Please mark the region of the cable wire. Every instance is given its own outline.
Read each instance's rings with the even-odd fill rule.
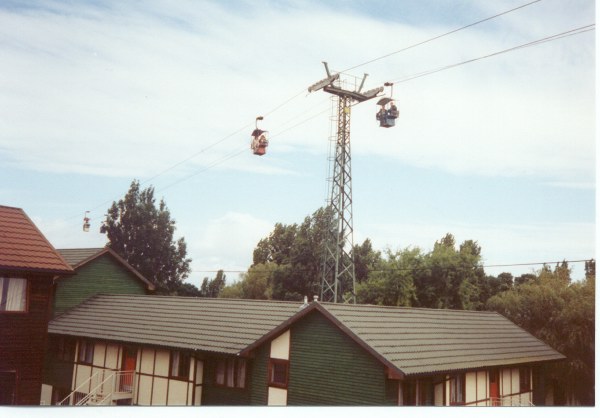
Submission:
[[[389,57],[393,55],[397,54],[433,41],[458,32],[471,27],[475,26],[479,24],[493,19],[507,14],[526,7],[539,2],[543,0],[536,0],[525,4],[506,11],[472,23],[453,30],[445,33],[398,50],[373,59],[367,61],[346,69],[341,72],[346,72],[372,63]]]
[[[340,72],[346,72],[363,66],[416,47],[433,41],[496,18],[526,7],[542,1],[543,0],[536,0],[514,8],[458,28],[418,43],[387,54],[362,63],[346,69]],[[252,124],[248,124],[229,134],[188,157],[170,166],[156,174],[140,182],[140,184],[145,184],[191,160],[210,149],[248,128]],[[268,116],[285,106],[299,96],[305,93],[306,89],[304,88],[295,94],[264,114],[263,116]],[[92,212],[101,207],[111,203],[113,199],[89,209]],[[77,217],[73,216],[67,220]]]
[[[580,263],[592,261],[595,259],[590,257],[590,259],[568,260],[537,262],[518,263],[502,264],[484,264],[473,266],[476,268],[486,268],[509,267],[529,266],[544,265],[561,264],[565,261],[567,264],[574,263]],[[422,270],[427,267],[421,267],[390,268],[384,269],[370,269],[369,272],[381,272],[404,271],[411,271]],[[193,271],[197,273],[215,273],[222,271],[225,273],[247,273],[249,270],[228,270],[224,269],[212,270],[204,270],[194,269]],[[314,271],[311,269],[297,269],[296,267],[295,271]]]
[[[425,71],[400,79],[394,80],[393,83],[402,83],[453,68],[495,56],[514,51],[520,49],[529,47],[560,39],[565,37],[572,36],[595,30],[595,24],[591,24],[585,26],[543,38],[513,47],[509,48],[486,55],[453,64],[448,65],[434,69]]]

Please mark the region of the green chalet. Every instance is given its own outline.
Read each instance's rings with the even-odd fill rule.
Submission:
[[[87,299],[99,293],[122,294],[149,294],[155,290],[155,286],[114,251],[108,247],[100,248],[58,249],[63,258],[72,266],[76,274],[71,277],[60,280],[56,283],[53,301],[53,315],[57,316],[78,305]]]
[[[66,262],[74,268],[75,275],[57,280],[54,285],[52,305],[53,309],[53,317],[57,317],[99,293],[140,295],[149,294],[155,290],[155,286],[109,247],[99,248],[61,249],[57,250]],[[72,378],[70,369],[63,367],[63,362],[69,359],[69,355],[74,349],[73,340],[51,337],[48,341],[47,358],[45,364],[42,389],[42,403],[51,404],[60,401],[70,393]]]
[[[468,405],[479,406],[552,404],[551,386],[546,382],[544,368],[546,364],[564,359],[562,355],[497,313],[321,303],[175,297],[101,294],[93,297],[50,322],[49,332],[53,337],[71,341],[72,347],[62,364],[71,374],[70,394],[62,401],[61,405],[336,405],[340,406],[361,405]]]

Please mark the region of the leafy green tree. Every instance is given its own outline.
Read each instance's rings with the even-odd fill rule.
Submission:
[[[195,297],[199,297],[202,296],[200,289],[199,289],[194,285],[190,283],[186,282],[181,284],[177,286],[176,294],[179,296]]]
[[[527,273],[523,274],[518,277],[514,279],[514,285],[517,286],[528,283],[537,281],[537,277],[535,274]]]
[[[219,297],[220,293],[224,289],[226,281],[226,277],[223,270],[219,270],[215,278],[211,280],[207,277],[203,279],[203,282],[200,289],[199,296],[206,297],[215,298]]]
[[[387,251],[385,258],[378,258],[374,267],[369,274],[367,279],[357,284],[357,303],[364,303],[391,306],[412,306],[416,298],[416,290],[413,279],[415,272],[424,268],[423,264],[424,260],[420,249],[416,248],[412,249],[408,248],[397,252]]]
[[[108,210],[100,232],[106,233],[109,241],[108,246],[123,258],[143,275],[153,281],[157,288],[157,293],[166,294],[177,293],[178,289],[189,275],[191,259],[186,257],[187,253],[184,237],[174,242],[175,222],[171,217],[164,200],[160,201],[157,208],[153,186],[141,191],[139,181],[134,180],[124,198],[114,203]]]
[[[220,298],[243,299],[242,286],[242,281],[238,281],[230,285],[226,285],[223,289],[219,295]]]
[[[381,259],[381,252],[377,251],[373,249],[371,240],[367,238],[361,245],[355,245],[352,254],[354,259],[355,269],[355,275],[357,284],[365,282],[369,276],[369,272],[376,269]]]
[[[251,266],[247,273],[242,276],[241,285],[241,297],[245,299],[271,299],[272,288],[269,284],[269,281],[273,274],[273,272],[279,268],[276,264],[272,263],[262,264],[262,263]]]
[[[571,283],[570,270],[566,262],[560,263],[552,270],[549,266],[545,266],[537,273],[536,277],[492,297],[487,303],[487,308],[498,312],[510,319],[566,356],[567,360],[552,366],[552,374],[558,383],[555,388],[559,399],[563,398],[566,404],[594,405],[595,363],[594,337],[595,325],[595,262],[591,261],[586,266],[586,278],[582,281]],[[564,392],[561,397],[560,391]]]
[[[241,280],[242,297],[259,298],[270,298],[280,300],[302,300],[304,296],[319,294],[322,267],[323,243],[332,219],[330,210],[322,208],[305,218],[302,224],[284,225],[278,222],[269,236],[260,240],[253,252],[253,264]]]
[[[424,267],[420,270],[415,272],[414,282],[416,287],[416,305],[420,307],[455,309],[482,309],[485,300],[482,300],[483,290],[487,285],[484,270],[480,265],[481,257],[481,247],[473,240],[464,241],[457,250],[454,236],[448,233],[440,240],[435,242],[433,250],[424,256]]]

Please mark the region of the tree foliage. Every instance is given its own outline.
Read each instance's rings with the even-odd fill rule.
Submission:
[[[219,270],[217,273],[215,278],[211,280],[207,277],[204,278],[200,290],[199,288],[198,296],[204,297],[217,298],[220,294],[224,288],[226,283],[226,277],[223,270]]]
[[[499,312],[567,357],[567,361],[558,363],[552,367],[552,374],[558,383],[557,387],[563,390],[563,402],[570,404],[594,405],[595,329],[595,263],[592,259],[586,266],[586,276],[583,281],[571,283],[570,270],[566,262],[556,265],[553,270],[548,266],[544,266],[535,277],[515,286],[511,289],[496,295],[487,301],[487,308]]]
[[[559,387],[568,387],[565,402],[589,405],[594,403],[594,321],[595,265],[593,261],[586,264],[586,277],[584,281],[571,283],[570,270],[566,262],[560,263],[553,269],[546,266],[535,274],[529,273],[516,277],[506,272],[495,277],[486,275],[482,263],[482,249],[476,240],[466,240],[458,244],[454,236],[450,232],[434,243],[431,252],[409,247],[398,251],[386,250],[383,254],[375,250],[369,238],[353,248],[357,287],[357,302],[379,305],[478,310],[489,309],[499,312],[567,356],[568,360],[553,366],[553,376],[560,381]],[[258,242],[253,254],[253,264],[240,281],[223,289],[221,296],[259,299],[302,300],[303,296],[319,294],[323,256],[323,241],[331,224],[331,215],[321,208],[299,225],[276,224],[270,235]]]
[[[260,240],[253,253],[253,263],[247,273],[243,275],[239,287],[239,296],[243,298],[249,298],[287,300],[302,300],[304,296],[319,294],[324,249],[323,244],[327,231],[331,224],[331,213],[327,210],[322,208],[305,218],[302,224],[284,225],[278,222],[269,236]],[[225,295],[235,294],[234,289],[226,289]]]
[[[154,282],[158,293],[167,294],[176,293],[190,272],[190,259],[186,257],[187,253],[186,244],[184,238],[174,241],[175,221],[171,219],[170,213],[162,198],[157,207],[153,187],[141,190],[139,181],[134,180],[124,198],[112,204],[107,212],[104,223],[101,228],[101,233],[106,233],[109,241],[108,246],[123,258],[143,275]],[[186,288],[184,292],[191,290]]]

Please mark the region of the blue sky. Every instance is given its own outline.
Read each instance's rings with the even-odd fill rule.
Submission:
[[[155,187],[157,196],[164,198],[193,259],[191,282],[197,285],[215,269],[247,270],[257,241],[269,233],[276,222],[299,223],[326,202],[331,99],[324,91],[307,94],[307,87],[326,76],[321,61],[328,61],[331,69],[341,71],[529,2],[525,1],[296,1],[168,2],[159,0],[146,2],[0,2],[0,204],[22,207],[57,248],[104,246],[107,237],[97,232],[109,203],[123,196],[134,178]],[[366,89],[391,81],[401,114],[394,129],[379,129],[375,119],[375,100],[353,107],[351,130],[355,244],[369,237],[379,250],[417,246],[427,251],[449,231],[461,242],[469,238],[480,242],[485,265],[595,258],[595,31],[540,44],[407,81],[412,75],[483,56],[596,22],[593,0],[544,0],[476,26],[353,69],[344,79],[368,73]],[[256,115],[266,115],[261,127],[271,133],[271,145],[263,158],[249,152],[249,137]],[[540,266],[485,268],[489,274],[530,272]],[[93,233],[81,232],[84,211],[91,211]],[[582,264],[573,264],[575,278],[582,277]]]

